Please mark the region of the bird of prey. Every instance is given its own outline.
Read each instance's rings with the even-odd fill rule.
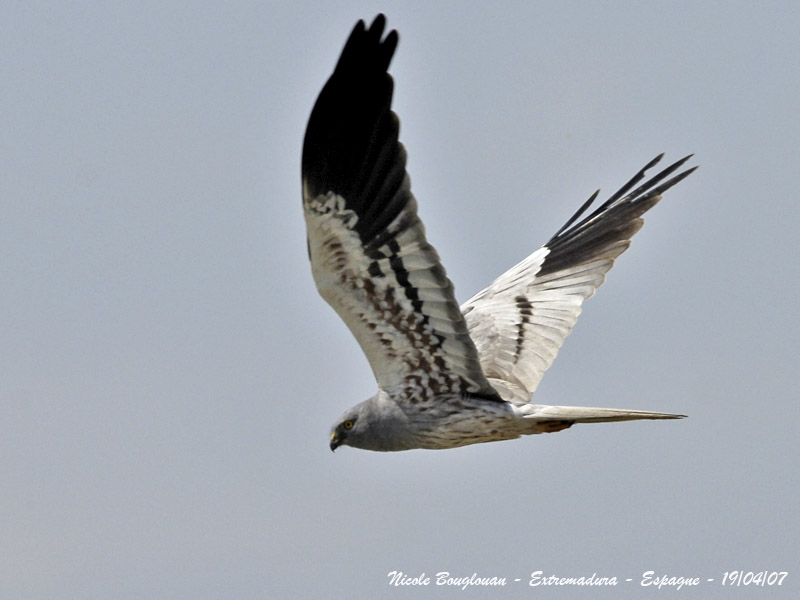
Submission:
[[[399,39],[394,29],[384,37],[385,17],[379,14],[368,28],[362,20],[353,28],[334,70],[317,99],[306,127],[302,159],[302,191],[309,257],[317,289],[348,326],[366,355],[378,385],[378,393],[346,411],[333,426],[329,444],[332,451],[341,445],[376,451],[452,448],[566,429],[574,424],[649,419],[676,419],[684,415],[621,409],[539,405],[531,402],[533,393],[578,318],[582,303],[603,283],[606,273],[643,224],[642,215],[660,200],[661,194],[695,169],[680,171],[688,156],[646,179],[645,172],[661,161],[658,155],[607,201],[594,208],[595,192],[548,242],[459,307],[435,249],[428,243],[406,171],[406,150],[398,140],[399,120],[391,108],[393,80],[387,71]]]

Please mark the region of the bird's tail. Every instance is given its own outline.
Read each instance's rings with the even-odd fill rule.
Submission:
[[[529,405],[516,405],[525,421],[530,423],[535,433],[560,431],[569,427],[575,423],[595,423],[649,419],[654,420],[683,418],[687,415],[645,411],[607,408],[564,406]]]

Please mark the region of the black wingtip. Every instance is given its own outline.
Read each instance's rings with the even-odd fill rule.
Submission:
[[[684,165],[684,164],[695,155],[690,154],[677,161],[665,168],[633,190],[631,189],[645,178],[646,172],[658,164],[664,158],[664,153],[660,153],[643,167],[622,187],[573,228],[579,228],[599,215],[617,205],[624,203],[633,204],[654,198],[684,179],[698,168],[697,166],[687,170],[662,183],[669,176]],[[596,191],[581,207],[558,232],[550,241],[558,237],[573,225],[576,221],[589,207],[589,205],[598,195]]]
[[[395,29],[384,35],[387,23],[385,15],[379,13],[368,27],[363,20],[357,22],[347,40],[332,74],[320,93],[309,119],[303,146],[302,171],[304,195],[313,197],[332,192],[343,198],[347,208],[354,211],[359,218],[354,228],[365,242],[373,239],[382,228],[396,217],[408,201],[411,193],[404,186],[406,157],[399,140],[399,121],[391,110],[394,83],[388,69],[400,39]]]
[[[583,214],[593,203],[599,195],[601,189],[598,189],[591,195],[560,229],[555,233],[551,239],[556,238],[573,224],[576,220],[580,218]]]
[[[386,24],[386,16],[382,13],[378,13],[371,24],[369,28],[370,36],[374,39],[378,41],[383,37],[383,32],[385,28]]]
[[[664,192],[678,183],[687,177],[692,173],[699,168],[699,165],[686,170],[686,171],[680,173],[659,186],[653,189],[650,193],[653,195],[660,195]]]
[[[397,47],[399,36],[396,30],[391,30],[384,39],[383,33],[386,26],[386,16],[379,12],[368,29],[364,20],[359,20],[355,25],[346,42],[334,71],[339,73],[351,71],[369,62],[376,71],[386,71]]]
[[[632,200],[639,196],[644,197],[651,197],[659,195],[686,177],[698,167],[695,167],[680,174],[667,181],[667,182],[657,187],[658,184],[683,166],[694,154],[690,154],[670,165],[658,173],[635,190],[629,194]],[[646,166],[642,173],[648,168]]]
[[[540,273],[555,271],[569,264],[576,264],[597,255],[606,247],[621,240],[629,239],[642,224],[636,225],[636,220],[659,201],[661,194],[690,175],[698,167],[693,167],[674,175],[694,155],[688,155],[663,169],[642,183],[647,171],[659,163],[663,157],[663,152],[650,161],[642,168],[624,185],[607,200],[587,214],[592,203],[598,196],[594,193],[545,245],[551,251]]]
[[[332,74],[321,91],[313,108],[305,134],[302,165],[304,178],[313,194],[331,191],[341,194],[352,191],[375,133],[388,118],[393,92],[393,82],[387,71],[397,46],[399,37],[394,30],[384,37],[386,17],[379,13],[368,28],[363,20],[357,22],[347,40]],[[391,138],[392,132],[390,126],[385,128]],[[396,139],[386,142],[396,145]]]

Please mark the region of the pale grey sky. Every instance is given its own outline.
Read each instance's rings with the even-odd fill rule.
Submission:
[[[800,8],[793,2],[507,2],[235,2],[7,3],[2,12],[0,172],[0,491],[0,597],[36,599],[415,597],[646,597],[638,582],[644,572],[702,578],[702,587],[680,590],[683,598],[731,598],[735,592],[720,585],[725,571],[790,571],[782,588],[736,591],[737,597],[793,597],[800,588],[797,505],[798,355],[798,141],[800,137]],[[547,240],[597,186],[609,194],[660,151],[672,160],[694,151],[700,170],[668,194],[592,300],[536,394],[540,403],[608,406],[687,413],[686,420],[577,426],[563,433],[453,450],[378,454],[327,446],[329,426],[344,409],[374,393],[372,374],[355,341],[314,288],[307,262],[300,202],[299,161],[306,118],[354,23],[382,11],[401,36],[392,67],[401,132],[422,217],[462,301]],[[502,590],[390,589],[388,572],[519,577]],[[564,577],[614,576],[634,582],[580,592],[528,587],[535,570]]]

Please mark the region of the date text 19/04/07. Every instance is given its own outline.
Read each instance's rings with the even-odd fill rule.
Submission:
[[[781,586],[788,573],[784,571],[729,571],[724,573],[721,579],[693,577],[682,577],[658,574],[654,571],[645,571],[639,579],[599,576],[595,573],[589,576],[571,577],[561,577],[553,574],[547,575],[542,571],[533,571],[527,581],[528,586],[612,586],[638,583],[641,587],[669,588],[678,589],[706,584],[728,586]],[[470,587],[490,587],[522,584],[523,579],[492,576],[479,576],[476,572],[468,576],[455,576],[446,571],[437,572],[434,576],[427,576],[424,572],[417,576],[411,576],[401,571],[392,571],[387,574],[390,586],[428,586],[432,584],[439,586],[457,587],[464,590]]]

